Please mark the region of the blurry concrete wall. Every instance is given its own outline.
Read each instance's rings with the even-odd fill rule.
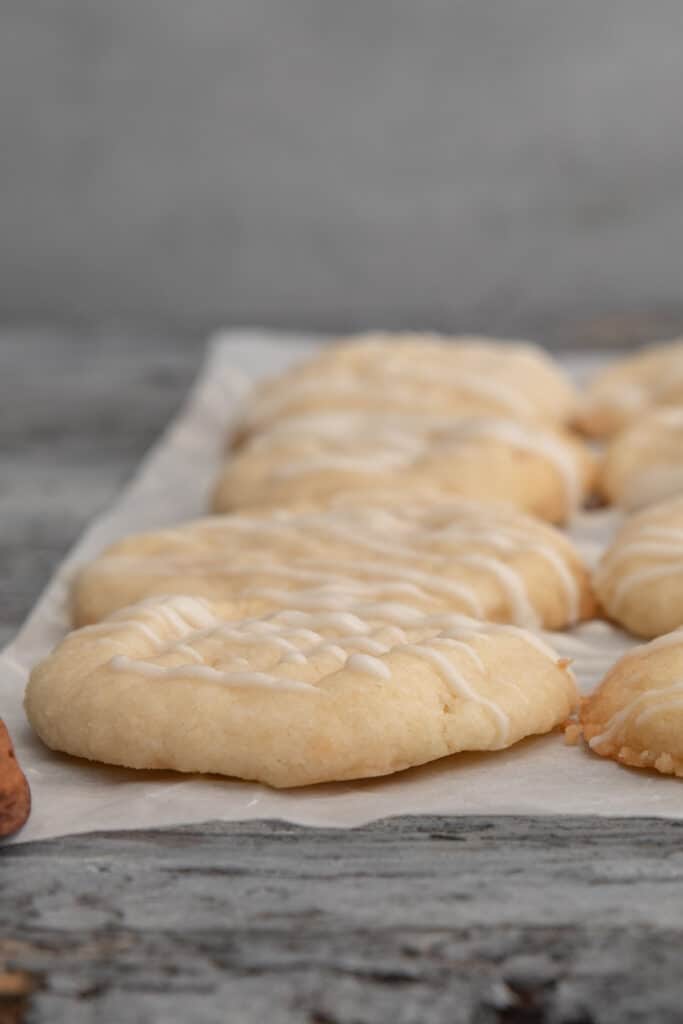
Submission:
[[[548,312],[640,309],[680,302],[683,271],[683,4],[678,0],[255,0],[2,0],[0,7],[0,317],[136,317],[179,325],[204,325],[221,319],[339,327],[363,323],[509,325],[531,323]]]

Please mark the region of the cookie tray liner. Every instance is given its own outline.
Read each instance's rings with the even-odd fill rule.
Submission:
[[[559,733],[524,741],[506,751],[487,754],[461,754],[384,778],[279,791],[258,784],[219,777],[186,776],[178,773],[128,770],[84,761],[51,752],[33,735],[22,711],[22,695],[30,669],[68,630],[68,584],[77,566],[126,533],[157,527],[205,514],[208,494],[224,452],[231,425],[253,379],[280,370],[319,343],[315,338],[244,330],[220,334],[210,342],[202,370],[184,406],[156,444],[113,506],[92,523],[56,572],[16,638],[0,655],[0,712],[14,737],[17,753],[31,785],[33,801],[32,817],[14,842],[92,831],[158,827],[212,820],[279,819],[312,826],[350,827],[397,814],[654,816],[683,818],[683,782],[651,773],[626,769],[577,747],[567,747]],[[564,634],[544,634],[561,656],[571,657],[582,692],[589,692],[616,659],[636,642],[604,622],[592,622]],[[599,511],[581,514],[568,530],[586,556],[593,561],[613,534],[619,514]],[[565,365],[580,378],[599,358],[568,356]]]

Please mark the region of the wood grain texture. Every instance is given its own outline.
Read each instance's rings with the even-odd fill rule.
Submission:
[[[9,848],[2,857],[3,922],[0,950],[8,974],[32,979],[29,1021],[56,1024],[95,1020],[147,1022],[224,1021],[330,1024],[547,1022],[551,1024],[600,1024],[680,1020],[680,894],[683,878],[682,823],[580,820],[448,819],[426,817],[390,820],[349,832],[304,829],[282,823],[214,824],[148,833],[101,834]]]
[[[42,1024],[220,1022],[287,1024],[614,1024],[680,1021],[683,990],[680,967],[683,824],[653,820],[423,818],[394,819],[349,832],[303,829],[279,823],[213,824],[169,830],[82,836],[0,849],[0,1024]],[[180,402],[202,358],[199,339],[104,331],[92,335],[46,331],[0,332],[0,560],[0,640],[10,638],[61,555],[93,514],[108,503]],[[643,320],[604,331],[603,342],[641,335]]]

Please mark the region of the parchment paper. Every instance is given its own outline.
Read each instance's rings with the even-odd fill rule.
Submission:
[[[683,783],[678,780],[620,767],[576,747],[566,747],[558,734],[525,741],[502,753],[458,755],[383,779],[278,791],[256,784],[216,777],[187,776],[169,772],[144,772],[102,766],[50,752],[34,737],[23,715],[22,695],[30,667],[50,650],[68,628],[67,588],[75,567],[122,535],[204,514],[209,490],[225,448],[226,437],[251,378],[276,371],[310,351],[316,339],[238,330],[213,339],[203,369],[179,417],[171,424],[112,508],[92,524],[56,573],[14,642],[0,654],[0,715],[6,720],[33,792],[32,816],[15,843],[95,830],[133,829],[203,821],[277,818],[308,825],[351,827],[385,816],[412,813],[466,815],[513,814],[683,817]],[[589,692],[617,657],[635,643],[631,638],[602,622],[584,624],[568,634],[544,634],[559,653],[572,658],[582,691]],[[597,556],[617,525],[617,513],[602,511],[582,514],[568,530],[591,561]],[[567,366],[580,377],[588,370],[588,359],[569,359]]]

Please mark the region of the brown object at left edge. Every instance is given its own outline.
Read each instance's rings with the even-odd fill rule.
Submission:
[[[31,798],[29,785],[18,763],[10,736],[4,722],[0,718],[0,838],[14,834],[25,824],[30,812]]]

